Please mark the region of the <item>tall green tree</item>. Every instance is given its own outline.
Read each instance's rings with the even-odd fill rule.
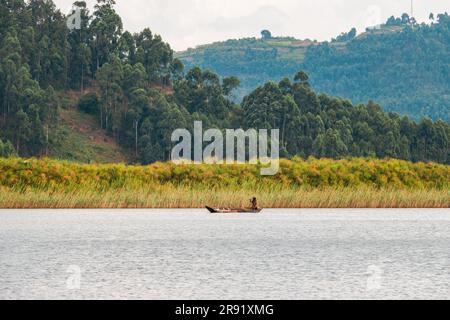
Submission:
[[[98,70],[97,75],[98,84],[99,84],[101,92],[101,98],[100,119],[101,127],[111,132],[117,133],[119,123],[117,121],[118,115],[121,111],[123,95],[122,87],[123,75],[122,63],[118,57],[114,56],[111,62],[105,64]]]
[[[103,64],[107,63],[112,55],[118,54],[119,43],[122,35],[123,25],[121,18],[116,12],[114,8],[115,2],[114,0],[97,0],[93,14],[93,18],[90,25],[91,39],[91,46],[93,62],[93,72],[95,72],[103,66]]]
[[[90,33],[90,29],[89,31],[91,17],[85,1],[76,1],[73,5],[72,15],[76,10],[80,18],[80,28],[73,28],[68,35],[68,42],[70,46],[69,55],[69,64],[70,86],[75,89],[79,89],[83,92],[86,85],[87,78],[91,75],[91,69],[92,53],[90,45],[89,47]]]

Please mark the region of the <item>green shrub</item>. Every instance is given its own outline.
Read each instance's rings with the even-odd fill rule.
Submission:
[[[14,148],[10,141],[6,141],[4,144],[1,139],[0,142],[0,157],[9,157],[15,154]]]
[[[98,97],[96,93],[89,93],[84,95],[80,98],[80,99],[77,106],[82,111],[89,114],[97,114],[99,111],[99,101]]]
[[[408,189],[418,190],[433,189],[448,190],[450,186],[450,166],[431,163],[414,163],[391,159],[381,160],[360,158],[341,160],[320,159],[296,160],[280,160],[280,171],[277,175],[264,177],[260,175],[260,167],[253,165],[176,165],[172,163],[157,163],[147,166],[127,166],[123,164],[87,165],[47,159],[29,159],[12,158],[8,159],[0,159],[0,186],[14,188],[37,188],[43,190],[67,190],[91,188],[102,191],[124,188],[128,189],[157,187],[164,185],[181,186],[189,188],[199,188],[211,190],[240,190],[244,188],[251,190],[283,190],[304,188],[308,189],[345,188]]]

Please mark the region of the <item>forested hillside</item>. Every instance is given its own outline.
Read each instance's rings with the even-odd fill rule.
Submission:
[[[238,98],[242,97],[258,86],[269,80],[277,81],[300,70],[305,70],[311,77],[311,83],[316,90],[334,95],[351,99],[355,103],[366,103],[370,100],[376,100],[385,110],[413,116],[417,121],[426,116],[427,118],[450,120],[450,16],[446,13],[435,16],[430,14],[430,24],[418,24],[405,13],[400,19],[392,17],[378,29],[369,29],[357,37],[355,29],[341,35],[329,42],[319,43],[308,40],[302,41],[291,38],[279,38],[264,34],[262,39],[253,38],[229,41],[207,45],[176,54],[188,68],[195,66],[210,69],[222,76],[235,75],[241,79],[242,85]]]
[[[0,2],[0,156],[18,155],[24,157],[47,156],[88,162],[110,157],[91,155],[95,151],[112,154],[103,148],[114,142],[128,153],[126,157],[118,156],[118,160],[145,164],[168,159],[173,145],[170,140],[173,130],[180,128],[191,128],[195,120],[203,120],[204,127],[280,129],[283,157],[325,157],[339,159],[349,157],[389,157],[415,161],[430,161],[450,163],[450,126],[447,122],[426,120],[416,122],[396,114],[383,112],[380,106],[373,102],[357,105],[347,100],[315,93],[306,72],[295,72],[289,74],[293,79],[284,78],[280,83],[269,82],[250,93],[239,106],[233,102],[233,97],[241,82],[233,75],[224,78],[211,71],[194,68],[185,71],[183,63],[175,58],[171,47],[148,29],[132,34],[123,30],[121,17],[114,11],[114,0],[98,0],[93,12],[89,12],[84,1],[75,2],[82,16],[81,29],[69,30],[66,25],[66,18],[50,0],[9,0]],[[90,140],[79,138],[83,134],[90,135],[99,133],[89,139],[104,149],[82,147]],[[75,103],[66,103],[69,92],[79,92]],[[268,73],[276,67],[267,63]],[[67,127],[80,128],[70,131]],[[340,41],[349,36],[343,35]]]
[[[67,17],[60,12],[51,0],[8,0],[0,2],[0,137],[8,147],[9,153],[12,146],[17,154],[24,156],[42,155],[59,156],[56,146],[67,137],[61,137],[60,118],[59,112],[62,105],[61,94],[69,90],[77,90],[82,92],[89,88],[95,87],[100,102],[92,112],[97,116],[99,127],[118,141],[122,141],[125,134],[119,134],[119,126],[122,131],[130,119],[125,117],[142,94],[146,95],[151,85],[166,85],[181,71],[182,65],[179,61],[172,58],[173,52],[170,47],[148,29],[136,34],[132,34],[123,30],[121,19],[115,11],[113,0],[99,0],[93,12],[89,12],[84,1],[74,2],[81,14],[81,29],[70,30],[67,26]]]
[[[433,123],[429,118],[417,123],[404,116],[393,113],[385,113],[377,103],[370,102],[366,105],[352,105],[351,101],[332,97],[325,94],[317,95],[311,88],[307,74],[300,72],[295,76],[293,84],[287,77],[278,84],[270,82],[252,92],[243,100],[244,120],[247,127],[280,128],[281,132],[281,144],[285,155],[293,155],[323,157],[338,159],[351,156],[406,159],[414,161],[428,161],[432,159],[439,162],[450,163],[450,126],[442,120]]]

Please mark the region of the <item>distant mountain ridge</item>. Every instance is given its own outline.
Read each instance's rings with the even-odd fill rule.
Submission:
[[[211,70],[224,77],[233,75],[241,79],[242,84],[236,98],[242,98],[255,88],[270,80],[276,82],[303,69],[311,76],[310,82],[316,90],[349,99],[356,103],[365,103],[370,100],[380,103],[385,110],[409,115],[416,119],[426,118],[450,120],[450,16],[446,13],[436,16],[430,14],[431,24],[418,24],[406,14],[399,18],[392,17],[378,28],[367,29],[365,33],[357,36],[355,29],[341,35],[329,42],[320,42],[308,40],[300,40],[289,37],[272,37],[265,34],[262,39],[250,38],[231,40],[205,45],[176,54],[188,69],[197,66]]]

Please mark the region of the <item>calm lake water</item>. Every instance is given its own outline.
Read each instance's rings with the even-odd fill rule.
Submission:
[[[420,299],[450,299],[450,210],[266,210],[260,215],[213,215],[201,210],[0,210],[0,299],[342,299]]]

